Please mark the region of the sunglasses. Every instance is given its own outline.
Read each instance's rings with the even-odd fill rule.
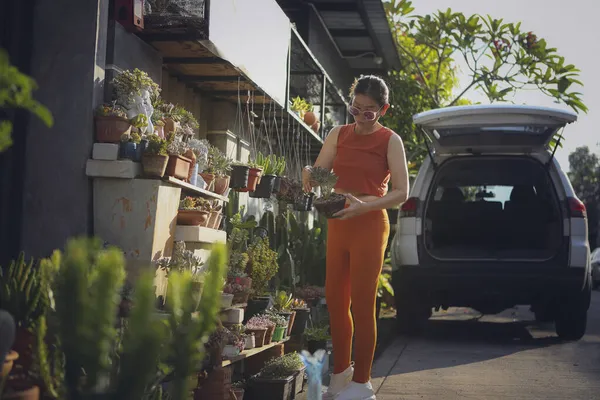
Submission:
[[[348,113],[355,117],[360,115],[362,113],[363,118],[368,121],[371,121],[376,119],[378,114],[384,106],[380,107],[377,111],[362,111],[352,105],[348,105]]]

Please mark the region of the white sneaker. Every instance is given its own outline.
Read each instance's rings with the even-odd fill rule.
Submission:
[[[343,391],[341,391],[335,399],[338,400],[376,400],[376,398],[371,382],[363,383],[359,383],[352,381],[346,387]]]
[[[339,393],[348,386],[352,380],[354,372],[353,363],[344,371],[340,373],[336,374],[331,374],[330,379],[330,383],[327,390],[323,395],[323,400],[331,400],[336,399],[337,394]]]

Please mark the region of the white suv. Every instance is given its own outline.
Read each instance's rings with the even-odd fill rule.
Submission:
[[[587,220],[585,206],[576,196],[566,175],[561,169],[550,148],[559,145],[553,139],[567,124],[576,121],[577,115],[571,112],[541,107],[506,105],[478,105],[437,109],[415,115],[414,122],[427,137],[429,156],[423,164],[412,187],[410,197],[400,208],[397,231],[392,244],[393,284],[395,292],[399,329],[405,333],[416,333],[430,316],[433,308],[437,310],[454,306],[471,307],[485,314],[494,314],[516,305],[530,304],[537,319],[544,322],[555,321],[557,334],[563,339],[578,340],[585,334],[591,292],[590,251],[587,236]]]

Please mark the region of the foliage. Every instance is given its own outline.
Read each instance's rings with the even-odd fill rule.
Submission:
[[[274,306],[275,310],[282,312],[286,312],[291,310],[291,308],[293,301],[293,297],[292,293],[288,294],[284,291],[276,291],[274,298]]]
[[[318,341],[329,340],[330,336],[328,332],[329,326],[318,326],[312,327],[307,328],[304,332],[304,336],[306,340],[313,341]]]
[[[277,327],[287,327],[288,325],[288,321],[282,316],[273,312],[269,312],[266,314],[270,321]]]
[[[196,157],[196,161],[198,164],[200,170],[204,170],[208,161],[208,153],[210,145],[206,139],[201,139],[191,138],[187,143],[189,148],[191,149]]]
[[[168,275],[171,271],[184,272],[189,272],[195,276],[206,272],[206,266],[204,262],[200,257],[196,256],[194,252],[186,249],[185,242],[181,241],[175,242],[172,258],[167,257],[157,260],[156,264]]]
[[[157,97],[160,93],[160,87],[151,79],[147,73],[136,68],[132,71],[126,70],[118,74],[112,81],[113,89],[113,95],[118,104],[126,107],[134,101],[136,96],[141,96],[143,91],[145,90],[149,91],[151,97]]]
[[[283,355],[285,356],[274,358],[266,363],[259,373],[259,378],[270,379],[284,379],[304,369],[304,364],[297,351]]]
[[[205,168],[203,172],[208,173],[214,174],[218,176],[225,176],[230,172],[231,168],[231,161],[221,150],[214,146],[209,144],[208,149],[207,163]]]
[[[144,114],[138,114],[138,115],[131,119],[130,122],[135,128],[140,129],[148,126],[148,117]]]
[[[223,290],[224,293],[228,293],[232,294],[239,293],[245,293],[250,292],[252,285],[252,279],[247,276],[243,277],[228,277],[228,281]]]
[[[189,126],[193,131],[199,128],[198,122],[192,113],[180,106],[175,106],[173,113],[177,121],[179,121],[182,126]]]
[[[184,142],[182,140],[176,139],[171,139],[173,140],[168,140],[168,145],[167,143],[166,151],[168,155],[177,156],[181,156],[185,154],[188,149],[188,145]]]
[[[307,112],[312,111],[313,106],[305,100],[301,98],[298,96],[292,100],[291,110],[293,111],[300,112]]]
[[[261,329],[265,329],[269,327],[274,325],[273,323],[267,316],[263,315],[255,315],[248,320],[246,324],[246,329],[254,330]]]
[[[296,269],[297,276],[296,281],[298,285],[305,286],[309,284],[323,286],[325,282],[325,259],[326,251],[327,221],[322,218],[315,219],[313,223],[313,227],[309,228],[307,224],[298,221],[294,215],[290,213],[289,218],[289,250],[292,256]],[[296,290],[296,296],[299,297],[298,292]]]
[[[586,145],[575,149],[569,156],[570,171],[568,175],[574,190],[580,200],[586,205],[588,220],[590,246],[593,248],[598,245],[598,229],[599,219],[598,212],[600,204],[600,160],[596,154],[590,152],[590,150]]]
[[[587,108],[581,99],[581,93],[571,89],[575,85],[583,86],[579,79],[579,70],[573,65],[566,63],[564,58],[543,39],[530,32],[521,31],[521,23],[509,23],[487,16],[474,15],[470,16],[448,10],[422,16],[412,14],[414,10],[411,0],[388,0],[384,4],[395,40],[403,70],[390,73],[391,99],[392,106],[383,122],[403,138],[408,158],[411,163],[409,171],[413,177],[426,154],[424,143],[412,122],[412,116],[425,110],[468,103],[465,97],[472,89],[482,92],[490,102],[508,101],[518,92],[524,90],[538,90],[577,111],[587,112]],[[469,82],[466,87],[458,89],[455,59],[461,59],[466,63]]]
[[[293,300],[291,306],[292,309],[306,309],[308,308],[306,303],[305,301],[301,299],[296,298],[294,299]]]
[[[148,141],[148,145],[145,150],[143,154],[154,155],[160,155],[167,156],[167,141],[155,134],[147,135]]]
[[[378,280],[378,291],[377,293],[378,297],[383,297],[384,293],[386,292],[390,294],[392,296],[394,296],[394,291],[392,286],[390,282],[391,278],[390,274],[385,273],[381,273]]]
[[[253,283],[253,295],[261,295],[267,291],[270,280],[274,277],[278,270],[277,256],[277,252],[273,251],[269,246],[269,241],[267,237],[263,238],[256,238],[250,246],[248,250],[250,272],[249,273]]]
[[[206,211],[210,211],[210,201],[206,199],[199,197],[195,197],[187,196],[180,201],[179,210],[191,210]]]
[[[11,65],[8,54],[5,50],[0,49],[0,110],[17,109],[24,109],[34,114],[48,127],[52,127],[54,123],[52,115],[48,109],[33,98],[32,92],[37,89],[37,84],[33,79],[19,71],[15,66]],[[0,120],[0,153],[12,145],[11,133],[13,128],[12,122],[5,120]]]
[[[121,106],[116,104],[116,102],[108,103],[98,106],[96,110],[96,116],[115,117],[126,118],[127,116],[125,109]]]
[[[337,182],[338,178],[332,171],[325,168],[319,167],[314,167],[311,172],[311,180],[317,185],[321,187],[322,197],[324,198],[328,198],[332,195],[334,186]]]
[[[20,253],[18,259],[11,262],[7,268],[0,268],[0,308],[9,312],[13,317],[17,326],[25,328],[31,328],[46,311],[48,304],[45,294],[44,284],[38,271],[38,267],[33,260],[26,262],[24,253]]]
[[[130,132],[132,133],[125,133],[121,135],[121,142],[125,143],[128,142],[139,144],[141,141],[141,137],[138,133],[134,132]]]

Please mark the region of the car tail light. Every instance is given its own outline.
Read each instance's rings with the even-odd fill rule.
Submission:
[[[401,218],[406,217],[416,217],[419,204],[419,199],[415,197],[409,197],[402,205],[400,209],[400,216]]]
[[[568,202],[570,217],[575,218],[586,218],[587,216],[586,207],[583,202],[581,202],[578,198],[574,197],[569,197],[567,200]]]

